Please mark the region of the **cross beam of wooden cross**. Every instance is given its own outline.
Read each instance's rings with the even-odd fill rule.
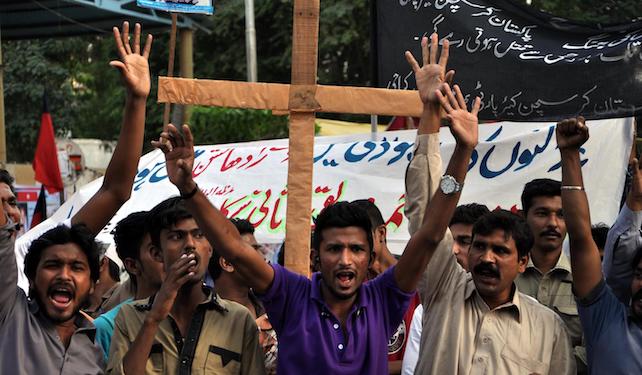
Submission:
[[[294,7],[291,84],[252,83],[242,82],[185,79],[165,77],[159,77],[158,102],[165,103],[186,104],[239,108],[266,109],[281,113],[289,113],[289,155],[288,166],[285,259],[286,267],[303,275],[309,275],[309,259],[311,226],[310,219],[312,193],[314,128],[315,112],[409,116],[419,117],[423,107],[416,91],[339,86],[316,85],[318,42],[319,0],[295,0]]]

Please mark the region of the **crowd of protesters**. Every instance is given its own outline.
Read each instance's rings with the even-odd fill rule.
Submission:
[[[451,70],[447,70],[449,46],[445,39],[440,50],[437,35],[422,39],[422,65],[407,51],[424,109],[420,119],[415,152],[406,172],[406,214],[412,236],[398,259],[387,248],[385,221],[375,204],[366,199],[330,204],[315,219],[311,259],[315,271],[310,280],[277,264],[266,263],[249,221],[228,218],[212,205],[192,178],[194,140],[187,124],[179,129],[170,124],[153,145],[165,154],[167,174],[180,193],[145,212],[134,212],[119,222],[113,232],[116,252],[128,275],[121,283],[119,268],[94,238],[130,196],[142,148],[146,104],[151,82],[148,61],[152,38],[141,40],[141,27],[137,24],[130,39],[128,23],[113,30],[119,59],[109,63],[119,70],[127,93],[120,137],[100,189],[77,213],[57,227],[39,227],[39,237],[31,242],[15,240],[17,224],[21,223],[11,176],[3,170],[0,177],[0,374],[572,374],[642,374],[642,177],[637,160],[632,161],[632,186],[619,216],[611,229],[592,229],[579,155],[589,133],[582,117],[560,120],[555,133],[561,158],[562,181],[543,179],[524,181],[521,215],[501,210],[490,210],[481,202],[457,207],[472,153],[478,142],[479,97],[467,104]],[[453,154],[442,174],[439,129],[446,122],[457,143]],[[561,249],[568,236],[570,259]]]

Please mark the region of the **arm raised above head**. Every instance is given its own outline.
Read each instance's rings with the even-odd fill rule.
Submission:
[[[110,65],[118,69],[127,92],[123,120],[117,144],[104,176],[103,184],[97,192],[72,218],[72,224],[81,223],[86,224],[95,235],[104,227],[125,202],[129,199],[142,150],[144,136],[145,114],[146,101],[150,91],[151,83],[148,59],[151,47],[152,36],[148,35],[142,51],[140,46],[141,26],[136,24],[134,32],[134,45],[132,50],[129,40],[129,24],[124,22],[122,35],[118,27],[113,28],[114,37],[120,60],[111,61]]]
[[[453,188],[451,191],[444,191],[444,187],[438,189],[426,207],[422,225],[409,241],[404,252],[395,269],[395,277],[400,288],[405,291],[411,291],[415,289],[423,272],[444,236],[451,218],[459,200],[461,188],[463,185],[472,153],[478,141],[478,120],[477,116],[480,106],[480,99],[476,98],[469,113],[460,89],[456,84],[454,87],[455,95],[448,84],[444,84],[441,91],[436,92],[442,106],[446,113],[446,117],[451,123],[450,129],[456,141],[456,147],[447,167],[446,174],[442,180],[446,185],[451,184]]]
[[[168,177],[186,199],[186,205],[196,220],[199,226],[214,249],[229,262],[234,265],[235,269],[257,293],[262,294],[268,290],[274,278],[274,270],[257,251],[244,241],[236,228],[208,199],[200,190],[194,180],[192,174],[194,159],[193,137],[187,124],[182,127],[183,134],[179,133],[175,126],[170,124],[166,132],[162,132],[158,141],[151,142],[165,154]]]
[[[576,294],[580,299],[586,296],[602,281],[601,262],[599,252],[591,234],[590,212],[586,194],[583,188],[583,181],[580,160],[579,148],[589,139],[588,129],[585,124],[584,118],[580,117],[561,121],[557,124],[556,131],[557,141],[561,156],[562,174],[562,187],[561,196],[567,230],[569,236],[573,285]]]

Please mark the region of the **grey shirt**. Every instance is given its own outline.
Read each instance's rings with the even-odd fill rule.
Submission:
[[[104,363],[101,349],[94,343],[95,329],[93,325],[78,313],[75,323],[78,328],[73,334],[68,348],[65,348],[58,335],[54,325],[38,307],[37,302],[29,301],[23,291],[16,285],[18,276],[14,248],[14,242],[8,231],[10,224],[0,228],[0,289],[0,374],[24,375],[75,374],[103,374]]]
[[[628,305],[631,297],[631,283],[633,279],[634,269],[632,262],[636,255],[638,248],[642,247],[642,237],[640,229],[642,224],[642,211],[633,211],[625,204],[622,208],[616,221],[609,231],[604,249],[603,270],[606,281],[615,296],[623,303]]]

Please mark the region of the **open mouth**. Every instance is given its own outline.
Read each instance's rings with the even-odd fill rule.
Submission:
[[[483,269],[485,270],[480,270],[475,272],[475,273],[481,281],[488,282],[495,282],[499,279],[499,275],[495,272],[491,270]]]
[[[74,296],[73,290],[69,287],[65,286],[58,286],[51,289],[48,295],[51,302],[56,308],[62,310],[66,308],[70,305],[73,300]]]
[[[343,288],[349,288],[352,284],[353,281],[355,277],[356,276],[354,272],[350,271],[341,271],[336,274],[336,276],[339,282],[339,285]]]

